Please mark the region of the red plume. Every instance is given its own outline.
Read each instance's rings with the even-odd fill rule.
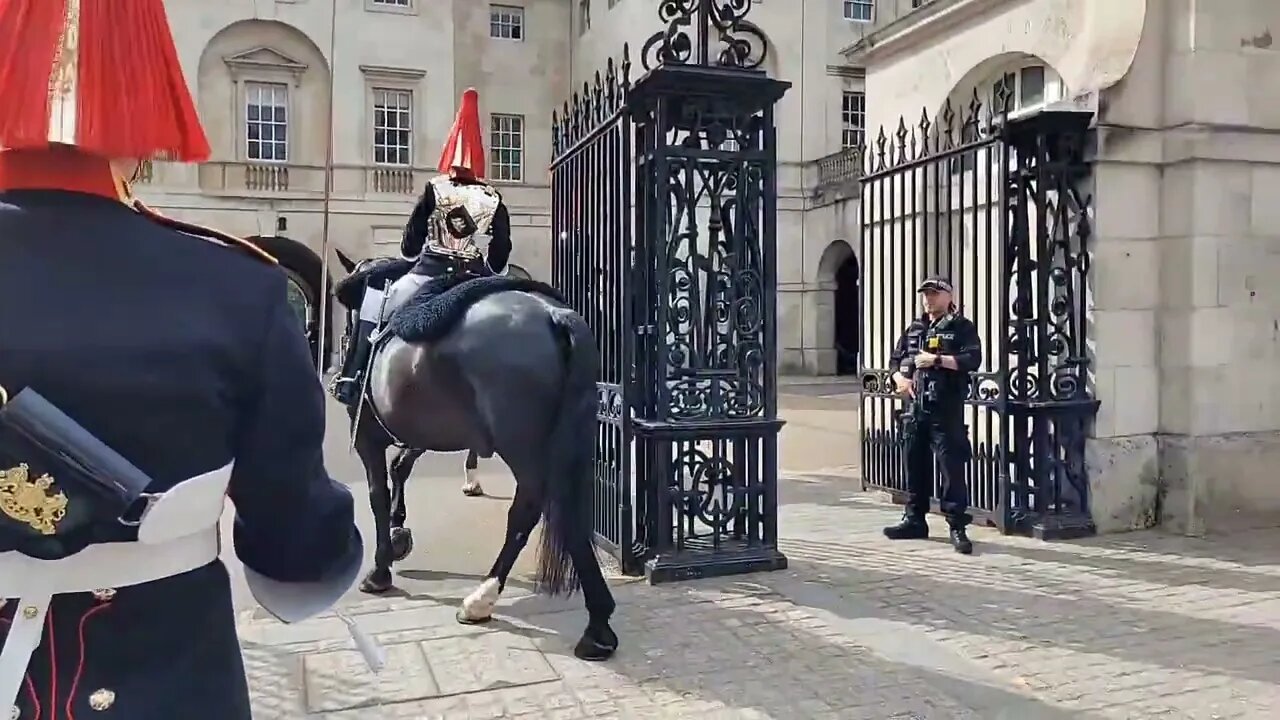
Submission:
[[[479,116],[478,101],[478,92],[473,88],[468,88],[462,95],[461,103],[448,139],[444,146],[438,166],[439,172],[448,173],[455,168],[462,168],[468,170],[477,178],[483,178],[485,174],[485,154]]]
[[[76,67],[74,136],[58,140],[100,157],[198,162],[208,158],[210,150],[179,62],[162,0],[82,0],[69,6],[68,0],[0,0],[0,98],[0,147],[36,149],[48,145],[55,75],[61,51],[60,42],[71,23],[77,23]],[[67,14],[78,5],[78,17]]]

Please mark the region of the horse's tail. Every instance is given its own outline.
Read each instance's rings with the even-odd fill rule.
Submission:
[[[598,357],[592,332],[583,319],[571,310],[556,308],[551,310],[551,323],[565,360],[566,371],[562,385],[560,401],[549,438],[543,504],[543,529],[538,560],[537,590],[551,594],[572,593],[579,586],[571,552],[574,546],[591,548],[593,527],[590,521],[594,471],[594,443],[597,408],[596,389]]]

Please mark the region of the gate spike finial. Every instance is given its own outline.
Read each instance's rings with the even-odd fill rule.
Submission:
[[[975,137],[971,139],[976,140],[976,132],[979,128],[982,108],[983,104],[976,87],[973,90],[968,109],[968,116],[964,125],[973,127],[975,131]]]
[[[629,90],[631,82],[630,77],[630,73],[632,65],[630,55],[629,43],[624,43],[622,57],[621,70],[621,86],[624,92]]]
[[[927,110],[922,108],[922,113],[919,125],[921,133],[921,142],[922,148],[921,157],[926,157],[930,155],[929,145],[931,122]]]
[[[905,118],[900,115],[899,120],[899,126],[895,134],[896,139],[897,161],[898,164],[908,162],[907,151],[907,138],[908,132],[905,123]]]
[[[876,163],[874,172],[879,172],[885,168],[886,154],[886,147],[888,140],[884,129],[881,125],[876,141]]]
[[[939,133],[942,137],[942,143],[938,150],[944,150],[952,148],[955,129],[955,113],[951,99],[948,98],[945,103],[941,118],[942,122]]]
[[[618,103],[618,86],[615,63],[613,57],[607,58],[605,78],[606,89],[609,107],[610,112],[616,111]]]
[[[593,116],[596,123],[601,122],[607,114],[604,101],[605,97],[605,89],[601,74],[598,69],[594,74],[593,101]]]

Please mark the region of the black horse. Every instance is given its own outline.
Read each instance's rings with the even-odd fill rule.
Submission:
[[[361,584],[361,591],[378,594],[392,588],[391,564],[408,554],[411,536],[404,527],[404,485],[417,453],[471,450],[483,458],[499,454],[514,475],[517,487],[508,515],[505,543],[484,581],[463,602],[457,616],[462,623],[488,622],[517,558],[541,517],[544,523],[539,551],[536,590],[550,594],[568,593],[581,586],[590,621],[574,652],[580,659],[605,660],[615,652],[619,640],[608,623],[616,604],[594,553],[590,515],[596,411],[597,352],[591,330],[578,314],[552,298],[531,292],[503,291],[487,295],[468,307],[445,334],[434,342],[409,342],[394,336],[381,343],[371,360],[363,403],[352,406],[354,445],[366,472],[375,524],[375,565]],[[397,441],[417,451],[402,452],[388,469],[387,450]],[[339,259],[354,280],[362,267],[339,253]],[[355,321],[359,305],[338,295]],[[363,288],[347,288],[352,297],[363,297]],[[393,541],[393,521],[400,521],[400,530]]]

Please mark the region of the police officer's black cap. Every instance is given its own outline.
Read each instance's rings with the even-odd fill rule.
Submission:
[[[931,290],[935,291],[951,293],[954,289],[952,284],[946,276],[940,275],[935,275],[927,278],[918,286],[917,291],[919,293]]]

